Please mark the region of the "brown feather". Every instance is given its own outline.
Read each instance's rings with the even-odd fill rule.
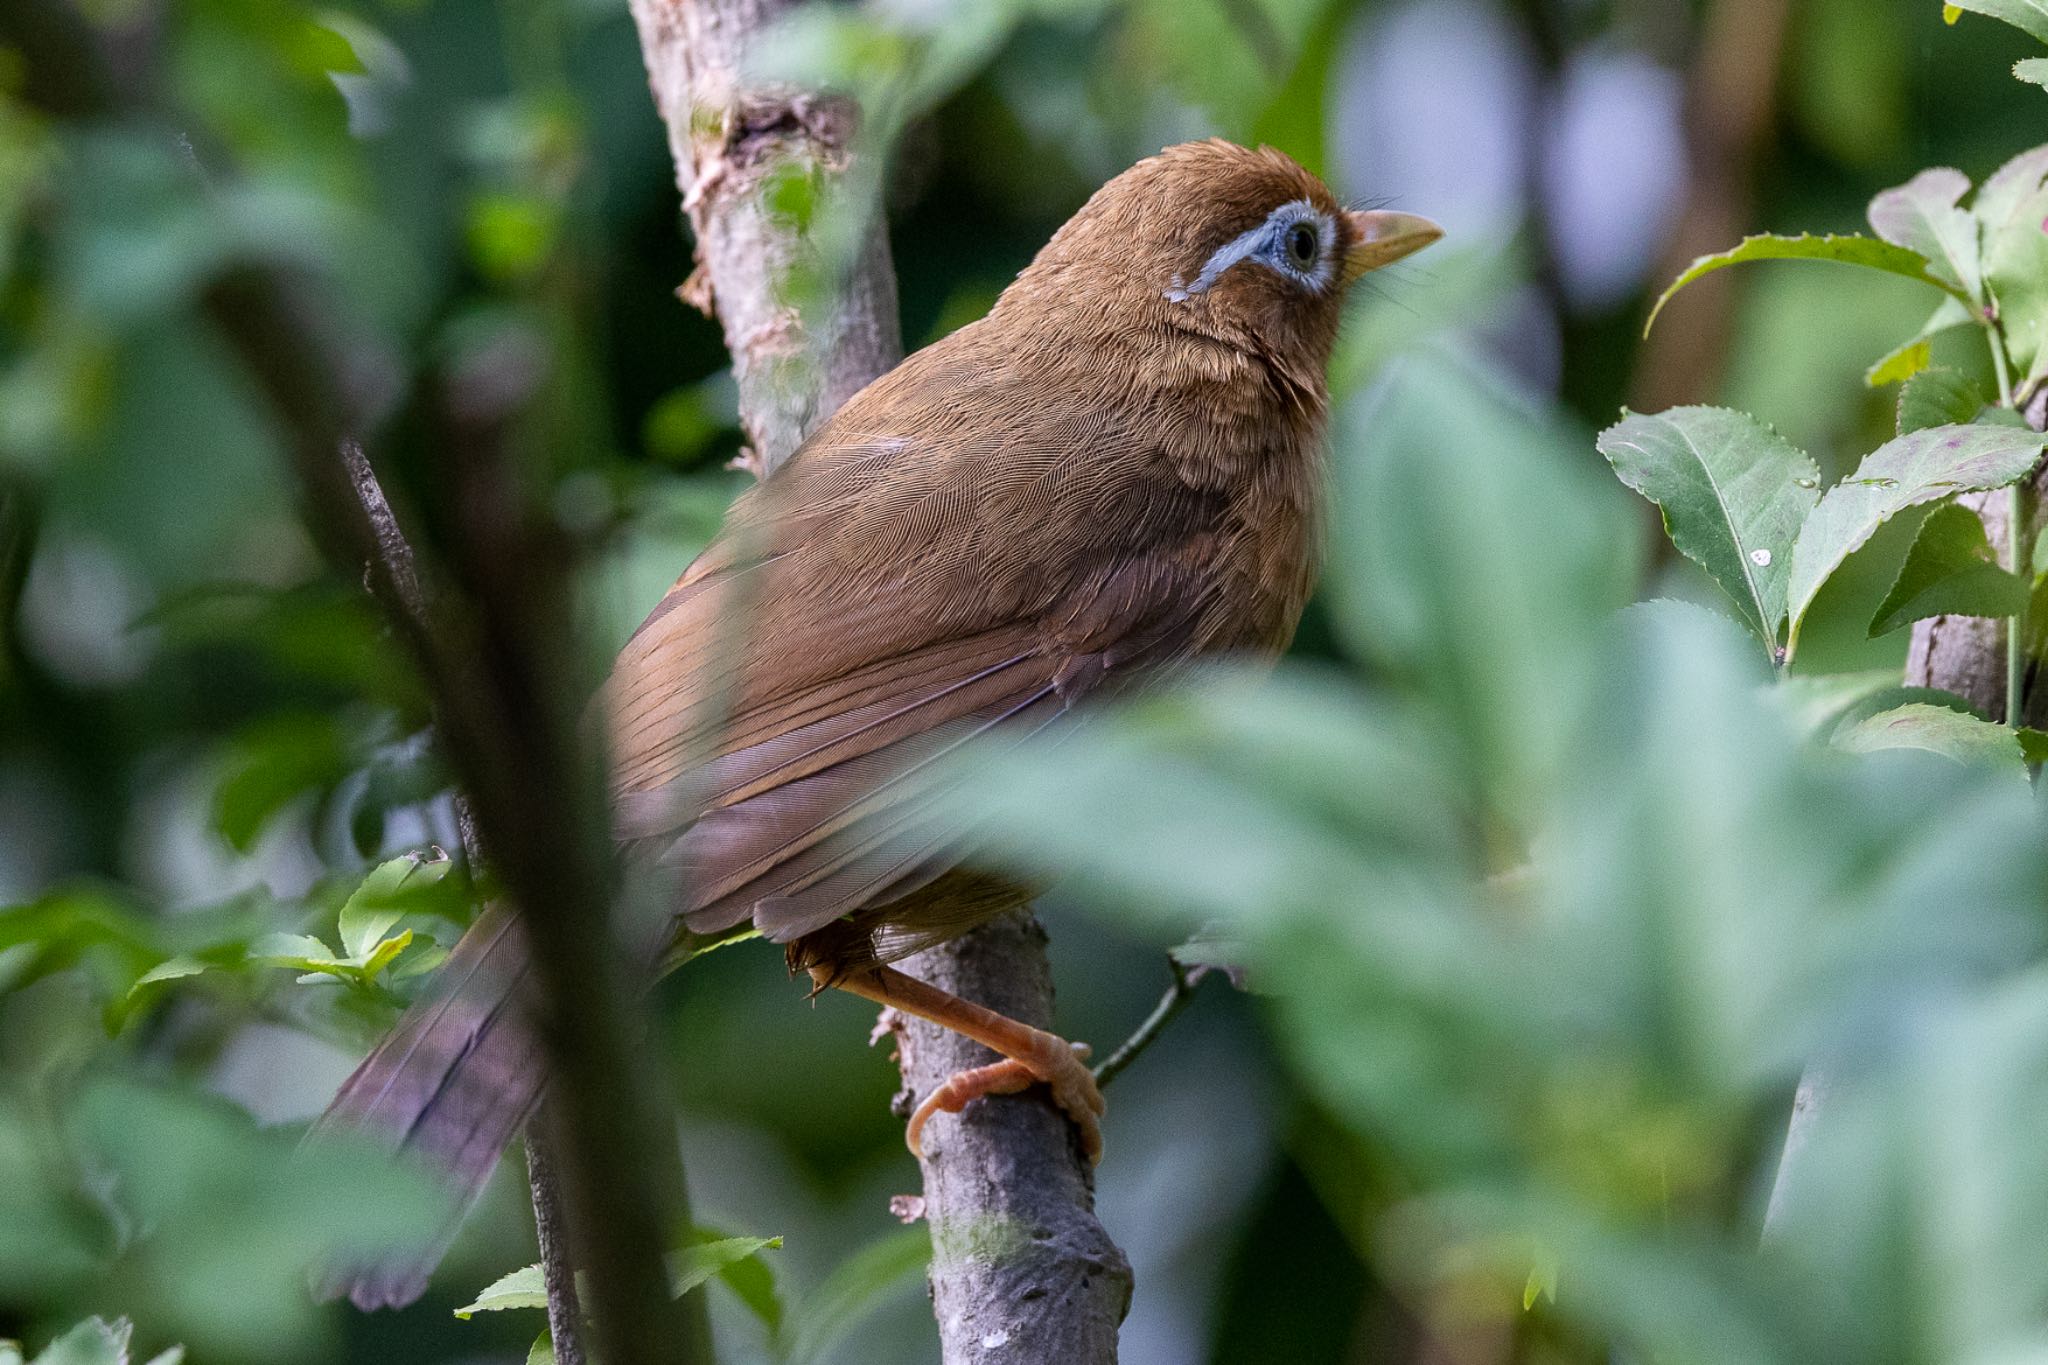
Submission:
[[[846,403],[781,469],[737,500],[718,539],[691,565],[624,648],[600,701],[611,740],[617,831],[634,855],[683,868],[664,967],[706,942],[751,927],[785,944],[790,965],[832,977],[941,941],[1024,899],[1029,889],[972,866],[971,834],[949,819],[961,767],[941,761],[973,738],[1016,740],[1066,722],[1077,706],[1207,655],[1277,655],[1292,634],[1313,580],[1326,372],[1347,281],[1412,245],[1369,251],[1372,216],[1342,213],[1319,180],[1281,154],[1213,141],[1170,148],[1106,184],[1051,240],[984,318],[919,352]],[[394,1144],[433,1155],[471,1199],[540,1092],[537,1052],[521,1007],[526,950],[516,928],[493,910],[465,938],[444,976],[343,1089],[328,1122],[385,1128]],[[1269,263],[1209,265],[1302,204],[1324,233],[1316,288]],[[336,1276],[366,1304],[415,1297],[437,1250]]]

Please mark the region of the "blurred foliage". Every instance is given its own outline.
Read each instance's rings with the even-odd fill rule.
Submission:
[[[775,189],[831,256],[873,201],[887,207],[913,344],[972,320],[1095,185],[1169,140],[1214,134],[1280,144],[1339,191],[1444,217],[1452,240],[1368,288],[1337,358],[1330,577],[1287,668],[1266,682],[1229,674],[1126,710],[1049,765],[1021,760],[989,801],[1030,861],[1068,874],[1052,913],[1064,1026],[1102,1047],[1143,1017],[1167,946],[1198,936],[1243,955],[1260,996],[1210,990],[1117,1087],[1100,1201],[1140,1273],[1126,1360],[1485,1361],[1980,1361],[2039,1350],[2045,1185],[2029,1150],[2048,1092],[2042,817],[2019,775],[2044,745],[1897,686],[1906,620],[1935,607],[2006,611],[2048,564],[2000,565],[1940,471],[1912,466],[1934,503],[1852,509],[1819,574],[1798,577],[1806,526],[1861,463],[1918,430],[1964,423],[2016,461],[2025,435],[1983,414],[2001,387],[1972,310],[1997,300],[2016,387],[2044,373],[2039,175],[2003,208],[1922,182],[1928,222],[1975,214],[1979,259],[1874,224],[1911,279],[1792,262],[1744,269],[1725,336],[1680,294],[1656,334],[1699,332],[1728,379],[1688,397],[1749,412],[1718,456],[1814,481],[1767,516],[1685,486],[1655,495],[1684,554],[1666,554],[1595,451],[1635,384],[1640,332],[1689,193],[1735,193],[1686,162],[1687,105],[1730,0],[1019,0],[943,6],[875,1],[809,10],[762,62],[860,94],[874,178],[833,188],[791,173]],[[580,553],[590,637],[614,648],[710,535],[738,487],[736,399],[715,328],[674,301],[690,261],[629,15],[617,0],[181,0],[82,4],[136,113],[54,120],[29,95],[71,79],[0,47],[0,1328],[0,1361],[105,1362],[528,1359],[533,1314],[451,1312],[534,1256],[516,1177],[490,1192],[424,1304],[373,1318],[310,1301],[306,1268],[426,1221],[430,1192],[365,1152],[293,1155],[298,1132],[467,921],[472,897],[421,686],[352,578],[324,569],[292,502],[275,428],[199,305],[222,272],[254,259],[293,267],[352,356],[378,459],[429,558],[446,521],[442,460],[415,400],[437,375],[509,339],[538,361],[520,450]],[[700,1214],[735,1235],[784,1234],[705,1283],[729,1359],[891,1364],[932,1358],[922,1230],[894,1228],[885,1204],[913,1180],[861,1005],[802,997],[762,952],[697,962],[656,994]],[[1981,186],[2041,125],[2028,4],[1785,0],[1784,46],[1745,182],[1745,231],[1853,233],[1874,193],[1942,164]],[[1837,1080],[1768,1239],[1756,1247],[1793,1080],[1817,1056]],[[1614,128],[1678,166],[1678,196],[1562,128]],[[1564,288],[1572,252],[1599,252],[1623,288],[1593,299]],[[1764,548],[1777,585],[1709,607]],[[1760,647],[1798,607],[1805,615],[1787,677]],[[1615,86],[1588,78],[1631,62],[1665,78]],[[1627,221],[1634,235],[1593,241],[1558,226]],[[1715,508],[1767,540],[1712,540]]]

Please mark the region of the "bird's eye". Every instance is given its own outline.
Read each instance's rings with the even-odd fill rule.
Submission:
[[[1304,271],[1311,270],[1316,264],[1320,247],[1319,237],[1312,225],[1302,221],[1289,229],[1285,238],[1285,249],[1291,264]]]

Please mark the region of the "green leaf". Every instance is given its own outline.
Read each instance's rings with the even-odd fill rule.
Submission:
[[[2022,727],[2016,731],[2025,762],[2032,766],[2048,762],[2048,731]]]
[[[1932,352],[1931,341],[1935,336],[1975,321],[1969,309],[1958,299],[1951,297],[1944,299],[1914,337],[1873,364],[1866,373],[1866,385],[1875,388],[1904,381],[1930,364]]]
[[[667,1260],[672,1294],[678,1297],[698,1287],[733,1264],[754,1256],[766,1249],[780,1249],[784,1239],[777,1237],[728,1237],[704,1242],[669,1253]]]
[[[182,978],[200,974],[208,968],[206,963],[195,958],[180,955],[167,959],[143,974],[131,988],[131,992],[153,983]]]
[[[1982,221],[1988,236],[2011,225],[2023,205],[2041,188],[2044,177],[2048,177],[2048,143],[2016,154],[1991,174],[1980,188],[1972,208]]]
[[[1946,707],[1924,703],[1910,703],[1863,719],[1836,731],[1831,741],[1837,747],[1851,752],[1864,753],[1903,748],[1928,751],[1967,764],[2008,765],[2025,780],[2021,741],[2012,729]]]
[[[1967,295],[1930,270],[1927,258],[1910,249],[1857,234],[1816,237],[1809,235],[1794,237],[1768,234],[1750,237],[1731,250],[1699,258],[1668,287],[1654,305],[1645,329],[1646,335],[1669,300],[1684,287],[1706,275],[1732,265],[1767,260],[1821,260],[1866,267],[1931,284],[1968,302]]]
[[[1960,207],[1960,200],[1972,189],[1969,177],[1953,168],[1926,169],[1904,185],[1881,192],[1872,200],[1867,214],[1873,230],[1884,240],[1913,252],[1926,259],[1928,272],[1953,290],[1981,303],[1984,288],[1982,242],[1978,219]]]
[[[2002,20],[2019,28],[2041,41],[2048,42],[2048,0],[1954,0],[1944,5],[1944,16],[1951,25],[1960,11],[1967,11]]]
[[[1747,414],[1712,407],[1687,407],[1651,416],[1632,414],[1597,437],[1597,445],[1623,482],[1660,507],[1672,544],[1707,571],[1735,604],[1745,623],[1774,652],[1787,609],[1787,587],[1792,548],[1804,520],[1819,500],[1817,468],[1805,454]]]
[[[378,951],[386,933],[409,911],[454,910],[460,903],[461,885],[442,886],[455,864],[442,849],[434,848],[390,860],[373,869],[347,900],[337,917],[344,957],[363,965]]]
[[[2014,157],[1989,178],[1977,197],[1976,212],[1982,223],[1987,288],[2007,341],[2012,364],[2023,378],[2019,386],[2023,391],[2048,374],[2048,227],[2043,227],[2048,211],[2048,147],[2038,147]]]
[[[1979,720],[1990,719],[1973,707],[1969,700],[1953,692],[1929,687],[1903,685],[1894,678],[1889,685],[1865,693],[1840,710],[1827,730],[1829,736],[1855,727],[1873,716],[1911,704],[1920,704],[1951,710]]]
[[[555,1365],[556,1359],[550,1334],[545,1328],[531,1346],[526,1359],[526,1365]]]
[[[2038,58],[2027,58],[2014,63],[2013,75],[2019,80],[2048,88],[2048,59]]]
[[[839,1264],[824,1282],[797,1304],[788,1365],[811,1365],[825,1358],[891,1295],[919,1278],[932,1259],[931,1238],[923,1228],[907,1228],[878,1239]]]
[[[1968,424],[1977,418],[1985,405],[1983,396],[1974,379],[1954,369],[1936,366],[1914,375],[1904,383],[1899,396],[1897,414],[1897,430],[1900,435],[1939,426]]]
[[[2006,617],[2018,614],[2028,603],[2029,584],[2000,565],[1978,513],[1953,502],[1938,508],[1925,519],[1895,582],[1878,609],[1869,632],[1875,638],[1918,620],[1940,615]]]
[[[1878,388],[1904,381],[1928,367],[1932,359],[1932,345],[1927,339],[1915,339],[1904,344],[1880,359],[1866,373],[1865,379],[1867,387]]]
[[[771,1339],[777,1338],[782,1330],[784,1307],[777,1290],[774,1270],[767,1258],[755,1254],[729,1260],[717,1270],[718,1277],[766,1328]],[[735,1240],[720,1232],[700,1226],[693,1231],[701,1243],[715,1243]],[[780,1247],[781,1238],[767,1239],[772,1246]]]
[[[2048,437],[2004,426],[1936,427],[1895,438],[1867,457],[1854,474],[1826,492],[1807,519],[1794,547],[1788,594],[1789,615],[1788,654],[1794,653],[1804,615],[1833,571],[1896,513],[1955,493],[2003,487],[2026,475],[2038,461]]]
[[[31,1365],[128,1365],[128,1350],[132,1333],[131,1324],[124,1318],[110,1322],[93,1316],[76,1325],[37,1355]]]
[[[226,772],[214,796],[214,825],[233,847],[246,853],[274,816],[301,793],[338,783],[351,767],[352,754],[340,723],[331,715],[297,713],[267,717],[248,726],[232,741],[226,762]]]
[[[1784,713],[1802,734],[1815,735],[1841,720],[1845,714],[1880,693],[1898,688],[1899,670],[1895,667],[1856,673],[1840,673],[1805,676],[1782,675],[1764,687],[1764,696]]]
[[[312,935],[271,933],[258,938],[251,946],[250,955],[275,965],[293,968],[301,971],[322,972],[346,965],[334,956],[325,943]]]
[[[479,1312],[532,1308],[545,1310],[547,1303],[543,1269],[537,1263],[507,1274],[484,1289],[472,1302],[454,1310],[454,1316],[466,1321]]]

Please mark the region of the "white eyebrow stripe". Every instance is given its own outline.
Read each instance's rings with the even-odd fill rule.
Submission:
[[[1171,287],[1162,293],[1169,302],[1184,303],[1194,296],[1208,291],[1229,268],[1252,255],[1280,220],[1297,221],[1322,220],[1323,216],[1308,200],[1294,200],[1275,208],[1261,224],[1244,232],[1213,252],[1192,284],[1186,284],[1177,273]],[[1327,236],[1319,222],[1319,235]]]

